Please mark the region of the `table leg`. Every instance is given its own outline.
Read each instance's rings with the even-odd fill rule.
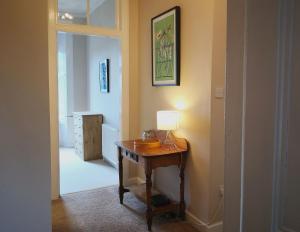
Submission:
[[[179,212],[179,216],[183,219],[185,219],[185,209],[184,192],[184,178],[185,162],[185,158],[184,154],[181,154],[181,158],[180,169],[180,195]]]
[[[120,204],[123,204],[124,191],[123,180],[123,161],[122,150],[119,146],[118,150],[118,154],[119,168],[119,194]]]
[[[151,178],[152,174],[152,169],[150,165],[148,163],[145,168],[146,180],[146,193],[147,209],[146,216],[147,220],[148,230],[151,231],[152,223],[152,213],[151,198],[152,180]]]

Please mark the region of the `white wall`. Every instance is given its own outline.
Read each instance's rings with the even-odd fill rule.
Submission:
[[[89,107],[87,89],[88,91],[87,74],[87,41],[88,37],[83,35],[73,35],[73,66],[74,70],[73,75],[73,111],[77,112],[78,111],[84,111],[88,110]]]
[[[104,123],[108,124],[112,127],[118,130],[120,129],[120,114],[121,74],[121,50],[119,41],[120,40],[106,37],[86,36],[73,34],[59,34],[60,41],[65,39],[66,43],[67,68],[68,88],[68,115],[72,115],[72,112],[83,111],[87,111],[98,112],[104,115]],[[109,93],[100,93],[99,70],[99,62],[105,59],[110,59],[110,89]],[[69,132],[67,137],[72,141],[73,127],[73,118],[68,118],[68,124]],[[61,140],[66,136],[61,136],[60,141]]]
[[[1,35],[0,41],[0,129],[0,231],[27,232],[51,232],[50,168],[50,138],[49,115],[49,90],[48,67],[48,26],[47,1],[34,0],[22,1],[9,0],[11,1],[1,1],[0,6],[1,11],[0,18]]]
[[[104,122],[117,129],[120,129],[120,119],[121,75],[121,57],[120,44],[119,40],[110,38],[93,37],[89,37],[87,43],[88,72],[87,73],[88,78],[89,110],[95,112],[101,112],[104,116]],[[109,93],[100,93],[99,70],[99,62],[105,59],[110,59],[110,89]]]
[[[104,123],[108,124],[112,127],[118,130],[120,129],[121,91],[121,47],[119,39],[104,37],[96,37],[92,36],[87,38],[87,60],[88,94],[89,110],[102,113],[104,116]],[[92,13],[90,18],[91,24],[96,25],[111,27],[115,26],[115,15],[113,10],[115,7],[115,1],[108,0],[110,1],[105,1],[96,9]],[[110,61],[109,70],[110,68],[109,93],[100,93],[99,70],[99,62],[104,60],[109,59]]]
[[[101,5],[91,12],[90,24],[93,25],[101,27],[107,27],[111,28],[116,26],[115,13],[115,0],[103,0],[103,1],[101,4]]]
[[[89,107],[88,97],[87,92],[88,81],[87,74],[87,51],[86,46],[87,36],[79,35],[68,33],[58,33],[57,37],[58,39],[58,49],[66,55],[66,71],[67,85],[66,89],[60,88],[62,92],[59,95],[61,97],[66,94],[67,101],[66,109],[66,114],[64,115],[60,113],[60,127],[59,138],[60,146],[65,147],[73,147],[74,135],[73,120],[72,116],[73,112],[83,111],[87,111]],[[67,91],[64,94],[63,91]]]

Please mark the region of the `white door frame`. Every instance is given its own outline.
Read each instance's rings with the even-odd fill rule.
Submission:
[[[49,26],[48,30],[49,64],[49,79],[50,109],[51,157],[51,172],[52,200],[59,198],[60,189],[59,188],[59,147],[58,112],[58,93],[57,70],[57,37],[56,39],[57,32],[62,31],[86,35],[105,36],[116,38],[119,38],[121,42],[122,66],[121,92],[120,133],[120,139],[129,139],[129,8],[130,0],[116,0],[116,28],[114,29],[100,28],[87,25],[77,25],[69,24],[71,25],[56,24],[57,0],[48,0]],[[124,183],[128,182],[129,168],[129,164],[125,160],[124,165]]]

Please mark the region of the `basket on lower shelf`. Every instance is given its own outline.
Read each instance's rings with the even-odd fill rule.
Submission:
[[[162,194],[158,194],[151,197],[151,202],[154,207],[158,207],[167,205],[171,203],[170,199],[165,196],[165,195]]]
[[[174,203],[169,198],[158,191],[156,189],[152,188],[151,191],[151,205],[156,208],[158,208],[166,206]],[[134,185],[129,187],[130,191],[140,200],[145,203],[146,203],[146,186],[145,184],[141,184],[139,185]]]

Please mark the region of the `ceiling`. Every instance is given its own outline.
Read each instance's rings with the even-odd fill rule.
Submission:
[[[67,12],[73,15],[80,16],[85,16],[86,14],[86,0],[58,0],[58,6],[59,12]],[[92,12],[97,8],[105,1],[108,1],[106,0],[90,0],[90,11]],[[109,0],[111,1],[113,0]]]

